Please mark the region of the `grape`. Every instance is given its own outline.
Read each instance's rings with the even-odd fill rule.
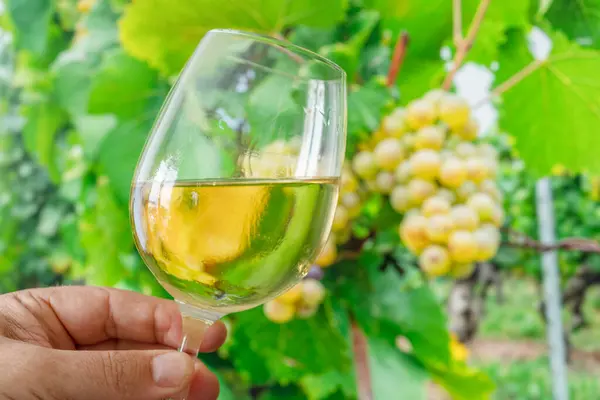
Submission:
[[[468,263],[472,262],[476,259],[478,252],[477,243],[473,234],[474,233],[464,230],[458,230],[451,233],[448,240],[448,247],[452,260],[458,263]]]
[[[343,244],[347,242],[351,237],[352,233],[352,230],[350,226],[349,226],[344,229],[344,230],[336,232],[335,237],[335,243],[339,244]]]
[[[478,135],[479,125],[477,121],[472,118],[470,118],[461,130],[456,131],[456,134],[460,137],[465,140],[472,141],[476,139]]]
[[[344,206],[338,205],[335,211],[332,227],[332,229],[334,232],[343,230],[349,222],[349,217],[348,212]]]
[[[451,206],[450,202],[445,199],[441,197],[432,196],[424,201],[422,207],[422,212],[424,216],[429,217],[438,214],[446,214],[450,212]]]
[[[501,203],[503,201],[503,197],[501,192],[498,188],[496,184],[493,180],[488,179],[483,181],[479,184],[479,188],[483,193],[487,194],[491,197],[497,202]]]
[[[307,274],[305,278],[306,279],[311,279],[320,280],[323,278],[324,274],[323,269],[318,265],[312,265]]]
[[[464,162],[457,158],[453,158],[445,161],[441,166],[440,171],[439,178],[441,183],[445,186],[452,188],[456,188],[462,185],[465,181],[467,177],[467,171]]]
[[[456,200],[456,195],[450,190],[445,188],[439,188],[435,195],[436,196],[446,199],[450,204],[452,204],[457,201]]]
[[[398,165],[394,172],[394,177],[395,175],[396,182],[403,184],[407,183],[411,177],[412,175],[412,169],[411,165],[409,161],[404,161]]]
[[[353,192],[355,192],[358,188],[358,183],[356,179],[353,174],[349,171],[345,169],[342,170],[340,185],[340,191],[344,193]]]
[[[404,150],[399,139],[391,138],[387,138],[378,143],[374,150],[373,154],[377,165],[379,168],[390,171],[394,170],[404,157]]]
[[[489,159],[496,160],[498,157],[498,153],[495,148],[491,145],[487,143],[483,143],[479,145],[477,149],[479,154],[485,159]]]
[[[477,192],[478,188],[477,187],[474,183],[470,181],[465,181],[461,186],[456,189],[457,199],[460,201],[464,202],[470,197]]]
[[[475,269],[475,263],[462,263],[456,264],[455,262],[451,267],[450,275],[457,279],[464,279],[470,277],[473,273]]]
[[[497,176],[498,170],[498,165],[497,160],[493,159],[483,159],[486,167],[487,172],[487,176],[491,178],[495,178]]]
[[[290,321],[294,317],[295,309],[293,305],[280,302],[276,300],[273,300],[266,303],[264,307],[264,312],[266,317],[273,322],[282,324]]]
[[[409,192],[407,188],[402,186],[396,186],[392,191],[390,197],[390,203],[393,209],[399,213],[403,213],[409,209],[411,204]]]
[[[406,109],[405,120],[410,128],[416,130],[434,123],[436,119],[436,108],[432,102],[422,99],[416,100],[410,103]]]
[[[453,207],[450,213],[454,227],[459,230],[465,230],[469,231],[474,230],[478,227],[479,223],[479,216],[475,211],[468,207],[464,205],[458,205]]]
[[[389,194],[393,188],[395,183],[395,179],[392,173],[386,171],[382,171],[377,174],[375,182],[375,186],[377,191],[385,194]]]
[[[437,245],[432,245],[423,250],[419,258],[419,265],[428,277],[435,277],[444,275],[449,272],[450,264],[450,258],[447,251],[444,247]]]
[[[488,166],[483,159],[474,157],[467,159],[465,163],[467,171],[467,178],[475,183],[479,183],[484,180],[489,176]]]
[[[302,293],[301,285],[297,284],[286,292],[277,297],[277,301],[288,304],[293,304],[297,302],[301,299]]]
[[[476,261],[487,261],[494,257],[497,251],[499,246],[499,242],[497,236],[492,232],[487,229],[482,229],[480,228],[473,233],[475,240],[477,244],[477,254]]]
[[[467,201],[467,205],[473,210],[477,213],[481,221],[491,221],[493,217],[494,212],[495,204],[492,198],[488,195],[484,193],[474,193]]]
[[[352,164],[353,168],[357,175],[363,178],[368,179],[374,177],[377,171],[375,159],[372,153],[365,151],[361,151],[355,155]]]
[[[416,177],[428,180],[431,179],[435,179],[438,175],[442,164],[441,159],[438,153],[432,150],[426,149],[428,150],[420,150],[414,153],[410,160],[410,166],[412,174]]]
[[[438,126],[427,126],[420,129],[416,134],[414,146],[416,150],[423,149],[428,149],[441,150],[446,135],[444,129]]]
[[[454,224],[452,218],[448,215],[434,215],[428,219],[427,227],[426,232],[428,237],[432,242],[439,243],[446,243],[451,233],[454,229]]]
[[[402,137],[401,142],[401,143],[406,151],[414,150],[415,146],[416,136],[416,134],[412,133],[407,133]]]
[[[428,101],[432,103],[436,108],[439,107],[439,103],[441,102],[442,98],[446,96],[447,94],[448,93],[441,89],[433,89],[426,93],[423,97],[423,99]]]
[[[312,306],[320,304],[323,300],[325,296],[325,289],[323,285],[319,281],[315,280],[308,279],[301,282],[302,294],[302,299],[303,303],[307,305]]]
[[[503,210],[500,206],[496,205],[493,210],[490,219],[493,224],[497,227],[501,227],[504,222],[505,215]]]
[[[383,119],[382,129],[385,134],[392,137],[401,137],[407,130],[406,123],[404,119],[405,111],[403,108],[397,108],[389,115]]]
[[[315,315],[318,310],[319,306],[318,304],[315,305],[301,304],[300,305],[297,309],[296,313],[299,318],[306,319],[311,317]]]
[[[474,157],[478,154],[478,150],[476,146],[469,142],[467,142],[461,141],[461,142],[457,144],[454,150],[457,156],[461,158],[466,159],[473,157]]]
[[[410,200],[413,205],[419,205],[427,198],[433,195],[437,188],[435,184],[429,181],[417,178],[410,181],[408,185],[408,189],[409,195]]]
[[[331,233],[319,255],[315,261],[315,265],[316,264],[321,267],[327,267],[331,265],[335,262],[337,258],[336,235],[332,234]]]
[[[443,122],[453,131],[457,132],[463,129],[469,120],[470,114],[470,110],[466,101],[455,95],[449,94],[441,98],[439,105],[439,119]]]
[[[350,192],[343,194],[340,198],[340,202],[346,209],[348,213],[349,218],[354,218],[360,214],[361,208],[361,200],[359,195],[355,192]]]
[[[428,219],[421,215],[413,215],[405,217],[405,218],[400,225],[399,230],[400,237],[407,248],[416,254],[419,254],[429,243],[427,232]]]

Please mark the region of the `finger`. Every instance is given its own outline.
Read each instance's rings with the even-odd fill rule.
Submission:
[[[182,334],[182,321],[178,306],[172,301],[152,297],[129,291],[97,287],[61,287],[32,290],[33,294],[42,298],[52,307],[55,314],[69,334],[78,345],[88,345],[103,342],[109,339],[122,339],[150,343],[157,343],[177,348],[181,340]]]
[[[56,362],[61,366],[61,372],[66,380],[56,379],[55,382],[63,382],[60,389],[53,388],[54,393],[59,390],[62,398],[78,398],[94,400],[117,398],[126,400],[141,399],[155,400],[178,396],[188,392],[192,382],[201,381],[204,385],[208,385],[209,394],[214,393],[215,382],[211,373],[206,370],[195,370],[194,360],[187,354],[174,351],[111,351],[107,352],[89,351],[63,351],[58,353]],[[78,376],[76,380],[68,379],[67,376]],[[70,382],[66,386],[64,382]]]
[[[216,351],[219,347],[223,345],[227,335],[227,329],[224,323],[220,321],[216,321],[207,331],[204,337],[200,347],[200,352],[211,352]]]
[[[149,343],[139,342],[122,339],[110,339],[103,342],[98,343],[90,345],[86,345],[78,346],[77,350],[88,351],[100,351],[123,350],[173,350],[173,348],[171,347],[155,343]]]
[[[197,361],[194,375],[191,382],[188,396],[189,400],[216,400],[218,397],[220,389],[218,380],[214,373],[208,370],[208,368],[201,363]]]

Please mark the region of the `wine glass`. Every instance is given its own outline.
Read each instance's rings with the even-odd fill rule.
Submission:
[[[284,292],[303,278],[324,244],[329,233],[337,200],[339,182],[344,158],[346,134],[346,75],[340,67],[323,57],[286,42],[255,34],[228,30],[213,30],[206,34],[183,70],[162,108],[139,160],[133,180],[130,204],[131,218],[138,251],[156,278],[178,303],[182,314],[184,336],[179,350],[197,356],[204,332],[215,321],[227,314],[255,307]]]

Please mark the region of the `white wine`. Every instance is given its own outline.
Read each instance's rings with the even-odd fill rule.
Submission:
[[[243,310],[264,302],[292,286],[306,274],[313,260],[319,253],[325,242],[331,226],[338,194],[338,179],[274,179],[203,181],[180,181],[139,183],[132,188],[131,214],[137,245],[144,260],[170,293],[179,300],[223,313]]]

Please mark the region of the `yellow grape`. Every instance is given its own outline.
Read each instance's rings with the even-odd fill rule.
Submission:
[[[462,141],[456,145],[454,149],[455,152],[457,156],[463,159],[468,159],[472,157],[475,157],[478,153],[478,151],[477,147],[473,144],[469,142],[463,141]]]
[[[344,193],[355,192],[358,188],[358,182],[352,173],[345,169],[342,171],[340,185],[340,192]]]
[[[354,172],[359,176],[365,179],[373,178],[377,172],[377,166],[373,154],[367,151],[361,151],[355,155],[352,164]]]
[[[492,233],[488,230],[480,228],[473,233],[475,240],[477,244],[477,256],[475,260],[480,262],[487,261],[494,257],[498,250],[499,244],[497,236]]]
[[[491,197],[497,202],[501,203],[503,200],[503,196],[497,185],[495,181],[489,179],[482,181],[479,186],[479,188],[482,192],[487,194]]]
[[[421,215],[411,215],[404,218],[399,227],[399,234],[402,241],[407,248],[413,253],[418,255],[429,243],[427,232],[427,227],[428,223],[427,218]]]
[[[410,164],[411,172],[415,177],[427,180],[435,179],[439,174],[440,168],[442,164],[441,158],[439,154],[433,150],[426,149],[424,150],[420,150],[414,153],[410,159]]]
[[[439,105],[439,119],[446,124],[452,131],[457,132],[463,129],[469,120],[470,116],[470,111],[468,103],[457,95],[449,94],[441,99]]]
[[[455,203],[456,201],[456,196],[454,192],[448,189],[444,188],[439,188],[435,195],[439,197],[441,197],[445,199],[451,204]]]
[[[437,245],[432,245],[423,250],[423,251],[419,258],[419,265],[428,277],[436,277],[444,275],[448,273],[450,268],[450,258],[447,251],[444,247]]]
[[[462,202],[466,202],[468,199],[470,197],[478,191],[478,188],[476,184],[470,181],[466,181],[459,187],[456,190],[457,199]]]
[[[414,148],[418,150],[423,149],[427,149],[440,150],[443,146],[446,134],[444,129],[439,126],[432,125],[421,128],[416,134],[415,139]]]
[[[325,289],[323,285],[317,280],[311,279],[306,279],[301,282],[302,296],[302,300],[304,304],[313,306],[320,304],[323,300],[325,296]]]
[[[278,323],[285,323],[290,321],[294,317],[295,309],[293,305],[280,302],[276,300],[273,300],[266,303],[264,307],[264,312],[266,317],[273,322]]]
[[[302,292],[301,285],[297,284],[286,292],[281,295],[277,297],[277,301],[288,304],[294,304],[300,300],[302,296]]]
[[[467,177],[467,170],[464,162],[457,158],[452,158],[442,163],[439,176],[440,181],[444,186],[452,188],[457,188],[462,185],[465,181]]]
[[[456,134],[461,138],[465,140],[472,141],[476,139],[478,135],[479,125],[477,121],[472,118],[470,118],[461,130],[456,131]]]
[[[495,204],[494,200],[488,195],[484,193],[474,193],[467,201],[467,206],[469,207],[477,213],[481,221],[492,221],[493,216],[494,212]]]
[[[407,133],[401,138],[401,142],[405,150],[408,151],[414,150],[415,146],[416,136],[416,134],[412,133]]]
[[[454,227],[459,230],[465,230],[470,231],[474,230],[478,227],[480,222],[478,214],[470,208],[464,205],[456,205],[451,209],[450,213],[453,223]]]
[[[441,214],[439,215],[435,215],[429,218],[426,231],[429,239],[433,242],[438,243],[446,243],[450,235],[454,229],[454,225],[452,217],[449,215],[445,215]]]
[[[348,213],[349,218],[354,218],[360,214],[361,208],[361,200],[359,195],[355,192],[347,192],[349,193],[342,194],[340,198],[340,202],[346,209]]]
[[[412,204],[415,205],[419,205],[427,198],[431,196],[435,193],[437,188],[435,184],[429,181],[417,178],[410,181],[408,184],[409,197]]]
[[[383,132],[387,135],[393,137],[401,137],[407,130],[406,123],[404,119],[405,111],[403,108],[396,108],[391,114],[387,116],[383,119],[382,128]]]
[[[423,203],[422,208],[422,212],[424,216],[429,217],[438,214],[446,214],[450,212],[451,208],[451,203],[446,199],[441,197],[433,196],[426,199]]]
[[[395,184],[395,179],[392,173],[386,171],[382,171],[377,174],[375,182],[375,185],[378,192],[386,194],[389,194],[393,188]]]
[[[410,208],[411,204],[409,192],[407,188],[403,186],[396,186],[392,191],[390,195],[390,203],[393,209],[399,213],[404,213]]]
[[[376,163],[379,168],[389,171],[394,170],[404,157],[404,150],[399,139],[393,138],[387,138],[378,143],[374,150],[373,155]]]
[[[411,102],[407,107],[405,115],[405,120],[410,128],[416,130],[426,126],[431,125],[436,121],[437,117],[436,108],[432,102],[422,99]]]
[[[498,169],[498,164],[497,160],[491,158],[489,159],[484,159],[484,162],[486,166],[488,177],[493,178],[497,177]]]
[[[466,160],[465,163],[467,171],[467,178],[475,183],[479,183],[489,177],[488,165],[480,158],[474,157]]]
[[[394,175],[397,183],[403,184],[407,183],[412,176],[412,169],[410,161],[404,161],[397,166],[394,172]]]
[[[321,267],[325,268],[335,263],[337,256],[336,235],[330,234],[324,246],[319,255],[315,261],[315,263]]]
[[[349,217],[348,212],[344,206],[338,205],[336,208],[333,221],[332,227],[332,231],[336,232],[344,229],[347,225],[349,221]]]
[[[458,230],[451,233],[448,240],[448,247],[450,254],[450,256],[454,262],[461,263],[469,263],[475,261],[478,251],[477,243],[472,232],[464,230]]]
[[[423,97],[423,99],[430,102],[437,108],[438,108],[441,101],[443,97],[447,96],[448,94],[447,92],[441,89],[433,89],[426,93]]]
[[[470,277],[473,273],[475,269],[475,263],[454,263],[450,269],[450,276],[457,279],[464,279]]]
[[[296,314],[299,318],[306,319],[311,317],[315,315],[317,312],[319,308],[319,304],[314,305],[310,305],[302,303],[297,307]]]
[[[491,145],[487,143],[481,143],[477,148],[477,150],[480,156],[481,156],[485,159],[490,159],[497,160],[498,158],[498,153],[496,149]]]

